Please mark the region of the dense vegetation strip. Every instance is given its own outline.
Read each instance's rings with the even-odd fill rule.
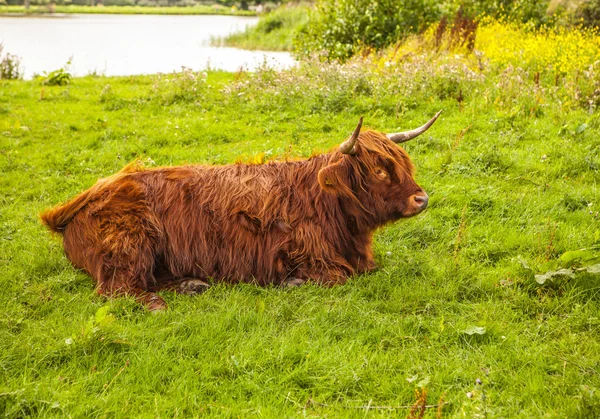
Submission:
[[[48,5],[32,6],[27,9],[23,6],[3,5],[0,4],[0,14],[13,15],[23,14],[27,15],[44,14],[125,14],[129,15],[133,14],[148,15],[206,15],[210,14],[243,15],[256,15],[254,11],[240,9],[217,5],[213,6],[208,6],[198,5],[187,7],[170,6],[156,7],[151,7],[138,5],[104,6],[60,5]]]
[[[311,8],[305,4],[300,8],[304,13],[290,11],[290,4],[262,17],[257,27],[248,28],[243,32],[226,37],[223,42],[227,45],[255,49],[283,49],[294,51],[297,56],[304,57],[317,53],[329,59],[346,59],[358,53],[362,54],[383,49],[401,43],[409,36],[422,33],[440,23],[456,32],[472,32],[479,23],[492,19],[510,22],[524,29],[536,30],[540,28],[565,30],[578,27],[594,28],[600,26],[600,0],[590,0],[575,2],[564,0],[535,0],[531,1],[509,0],[500,2],[494,1],[467,1],[447,0],[434,2],[427,0],[393,1],[347,0],[317,0]]]

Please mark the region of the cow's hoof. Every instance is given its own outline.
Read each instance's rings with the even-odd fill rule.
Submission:
[[[146,307],[149,311],[162,311],[167,309],[167,305],[163,298],[156,294],[149,294],[144,298],[144,303]]]
[[[195,279],[188,279],[182,281],[177,285],[176,292],[187,295],[193,295],[200,294],[206,291],[210,286],[210,285],[201,280]]]
[[[285,287],[297,287],[303,285],[306,281],[300,278],[299,278],[291,277],[293,278],[288,278],[283,281],[282,286]]]

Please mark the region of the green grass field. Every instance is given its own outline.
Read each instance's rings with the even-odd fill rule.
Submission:
[[[402,73],[361,73],[352,65],[307,67],[280,74],[265,69],[256,74],[209,72],[206,79],[199,74],[113,78],[78,78],[65,87],[42,86],[39,81],[0,81],[0,416],[11,417],[405,417],[415,400],[415,389],[427,389],[427,404],[448,403],[427,410],[425,417],[594,418],[600,416],[600,276],[580,271],[574,278],[556,277],[539,285],[532,274],[544,272],[544,264],[573,249],[599,250],[600,121],[596,111],[557,99],[561,95],[549,88],[538,107],[529,94],[534,78],[494,78],[462,80],[451,69],[431,80]],[[442,107],[445,113],[429,132],[405,146],[417,166],[417,182],[430,194],[430,206],[423,215],[382,228],[374,241],[378,272],[352,278],[346,285],[330,288],[309,285],[295,289],[218,285],[196,298],[163,292],[169,310],[151,314],[130,299],[105,300],[95,294],[92,279],[72,267],[63,254],[60,238],[50,234],[38,221],[38,212],[66,200],[137,158],[150,167],[190,163],[215,164],[306,156],[327,150],[346,138],[362,114],[367,127],[388,131],[420,125]]]
[[[0,5],[0,14],[11,15],[26,14],[24,15],[39,14],[48,14],[52,13],[63,14],[143,14],[166,15],[209,15],[216,14],[239,15],[249,15],[253,16],[257,14],[250,11],[237,10],[234,12],[230,7],[216,6],[205,6],[181,7],[154,7],[132,6],[105,6],[97,7],[70,5],[55,5],[52,11],[46,6],[32,6],[26,10],[24,6]]]

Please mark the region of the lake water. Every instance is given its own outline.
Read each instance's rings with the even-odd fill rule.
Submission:
[[[191,16],[137,15],[64,15],[60,17],[0,17],[0,40],[4,45],[4,51],[19,56],[27,79],[34,74],[58,69],[72,58],[71,73],[81,76],[94,72],[107,75],[127,75],[177,71],[183,66],[199,71],[208,67],[236,71],[241,67],[251,71],[265,61],[272,66],[283,68],[293,65],[294,61],[288,53],[251,51],[230,48],[209,46],[211,37],[223,36],[233,32],[243,30],[246,26],[256,24],[257,18],[247,17],[203,15]]]

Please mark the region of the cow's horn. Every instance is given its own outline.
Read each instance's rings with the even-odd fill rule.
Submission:
[[[341,144],[339,148],[341,153],[346,154],[351,154],[351,155],[356,153],[355,146],[358,139],[362,124],[363,120],[362,115],[359,120],[358,124],[351,136],[345,141]]]
[[[402,143],[410,140],[420,135],[430,128],[433,123],[435,122],[442,112],[441,109],[434,117],[421,127],[409,131],[387,134],[387,138],[396,143]]]

